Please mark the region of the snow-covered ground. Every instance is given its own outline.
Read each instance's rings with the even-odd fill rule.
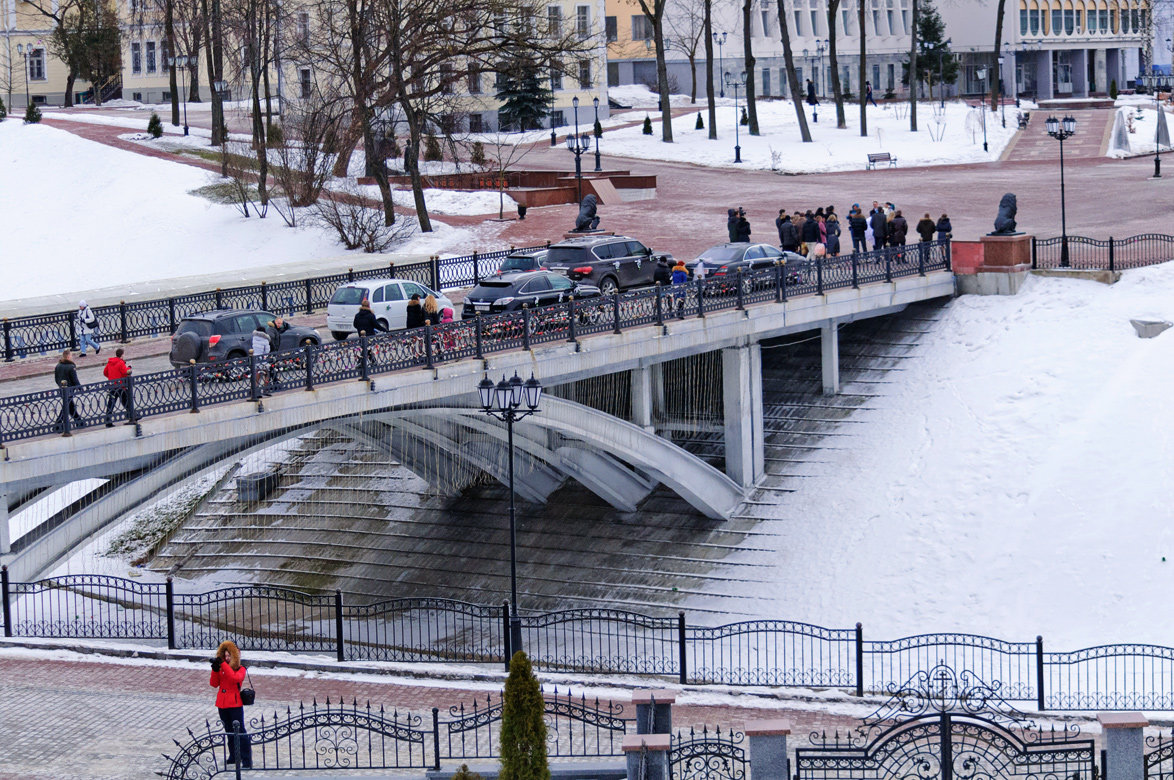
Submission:
[[[881,385],[875,411],[834,449],[822,450],[819,457],[830,461],[773,509],[777,548],[744,559],[773,567],[745,591],[758,613],[844,629],[861,620],[869,637],[886,638],[937,631],[963,631],[1028,642],[1041,633],[1055,650],[1114,642],[1151,642],[1174,646],[1174,521],[1174,398],[1174,329],[1148,341],[1136,337],[1130,318],[1174,320],[1174,263],[1126,272],[1114,287],[1086,281],[1032,278],[1017,297],[964,296],[956,299],[891,385]]]
[[[741,99],[736,110],[733,98],[717,99],[718,141],[708,139],[708,129],[695,129],[697,112],[708,122],[704,100],[696,103],[696,112],[673,118],[674,144],[663,144],[655,97],[643,87],[628,87],[623,95],[635,104],[648,106],[647,115],[652,119],[654,134],[645,136],[640,125],[606,132],[601,145],[608,155],[687,162],[709,166],[750,168],[795,173],[865,169],[869,152],[889,152],[901,167],[996,161],[1016,131],[1013,124],[1004,130],[995,115],[987,115],[986,128],[989,152],[983,152],[982,111],[957,101],[947,102],[943,111],[934,101],[918,103],[918,133],[909,132],[908,103],[886,103],[868,109],[868,138],[859,136],[859,110],[855,104],[846,106],[847,129],[835,128],[835,103],[828,97],[818,105],[818,122],[812,122],[812,107],[805,106],[813,143],[802,144],[793,103],[779,99],[761,99],[756,103],[761,136],[750,136],[747,125],[738,127],[742,164],[734,164],[735,123],[745,105]],[[688,104],[688,96],[674,96],[673,106]],[[641,90],[652,98],[649,103],[634,99]],[[632,120],[632,111],[624,114]]]
[[[1152,154],[1155,149],[1158,111],[1152,97],[1139,95],[1126,98],[1119,98],[1116,104],[1123,121],[1132,126],[1133,132],[1127,132],[1129,143],[1129,151],[1124,153],[1113,149],[1111,140],[1106,156],[1120,158],[1133,155]],[[1167,128],[1174,139],[1174,116],[1165,106]],[[1164,153],[1171,151],[1171,145],[1162,143],[1160,151]]]

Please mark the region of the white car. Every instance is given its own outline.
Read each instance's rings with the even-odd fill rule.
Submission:
[[[367,299],[377,320],[391,330],[406,328],[406,309],[408,301],[413,294],[419,295],[422,304],[427,295],[433,295],[442,309],[446,307],[453,308],[455,317],[456,309],[450,299],[420,283],[408,279],[378,278],[351,282],[339,287],[332,296],[327,308],[327,327],[335,340],[343,340],[356,331],[352,323],[363,299]]]

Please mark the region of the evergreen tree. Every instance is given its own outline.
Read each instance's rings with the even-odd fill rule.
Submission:
[[[538,63],[523,54],[518,54],[499,66],[499,86],[495,98],[503,103],[499,111],[499,122],[508,127],[524,131],[539,128],[547,114],[553,95],[540,74]]]
[[[533,674],[531,664],[524,652],[519,651],[511,658],[510,671],[505,686],[500,737],[501,769],[498,780],[549,780],[550,776],[546,750],[546,725],[544,719],[544,700],[538,680]]]
[[[959,64],[946,41],[945,24],[936,8],[930,0],[919,0],[917,23],[918,55],[916,66],[916,81],[930,85],[930,93],[932,98],[935,84],[940,90],[939,75],[944,83],[951,84],[958,80]],[[908,56],[902,61],[902,84],[909,86],[909,60]]]
[[[153,112],[152,113],[147,126],[147,131],[153,138],[157,139],[161,137],[163,133],[163,128],[161,120],[157,113]]]
[[[452,780],[482,780],[482,776],[479,774],[470,770],[467,765],[462,764],[459,770],[452,776]]]
[[[7,109],[1,97],[0,100],[0,121],[2,121],[6,118],[7,114]]]
[[[593,133],[596,138],[601,138],[603,133],[601,122],[597,118],[594,123]]]
[[[477,141],[472,144],[470,156],[470,160],[474,165],[481,166],[485,166],[487,161],[485,151],[484,145],[481,141]]]
[[[423,157],[425,161],[432,162],[438,162],[442,160],[443,156],[439,141],[437,137],[432,135],[425,136],[424,153]]]
[[[653,128],[652,123],[650,117],[646,115],[643,126],[643,135],[653,135]]]
[[[1118,96],[1119,92],[1117,82],[1115,78],[1111,82],[1109,90],[1109,95],[1112,100],[1116,100]]]
[[[31,103],[26,108],[24,120],[25,124],[38,123],[41,121],[42,117],[40,110],[35,104]]]
[[[698,112],[695,128],[697,130],[703,130],[705,126],[703,121],[702,114]]]
[[[744,126],[748,125],[749,121],[746,109],[744,107],[741,114],[740,124]]]

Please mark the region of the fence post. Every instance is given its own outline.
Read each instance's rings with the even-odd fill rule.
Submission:
[[[168,300],[168,331],[169,335],[174,333],[176,329],[176,310],[174,297],[170,297]]]
[[[658,281],[655,286],[656,296],[655,306],[656,314],[656,325],[663,327],[664,325],[663,298],[663,285]]]
[[[76,317],[71,314],[67,314],[70,338],[70,348],[76,348],[77,343],[76,322]]]
[[[952,270],[952,243],[950,239],[946,239],[944,242],[945,270]]]
[[[483,339],[483,323],[480,315],[475,315],[474,319],[475,325],[475,357],[480,360],[484,358],[482,341]]]
[[[679,611],[678,616],[678,642],[679,664],[679,682],[683,685],[687,683],[688,672],[687,665],[686,628],[686,620],[684,611]]]
[[[1036,642],[1036,666],[1037,688],[1037,706],[1039,711],[1044,711],[1045,707],[1044,676],[1045,678],[1043,640],[1042,635],[1037,635]]]
[[[1115,260],[1114,241],[1112,236],[1109,236],[1109,268],[1110,272],[1115,271]]]
[[[528,351],[531,350],[530,337],[530,324],[531,322],[529,305],[523,305],[522,311],[523,329],[523,349]]]
[[[439,255],[433,255],[430,259],[430,275],[432,284],[431,286],[433,290],[438,291],[441,289],[439,263]]]
[[[502,610],[502,633],[504,653],[504,663],[505,671],[509,672],[510,662],[512,655],[510,621],[510,606],[508,601],[503,601]]]
[[[342,617],[343,602],[341,590],[336,589],[334,601],[335,613],[335,635],[337,660],[341,662],[345,660],[344,645],[343,616]]]
[[[60,390],[62,398],[61,420],[62,422],[62,435],[68,437],[72,435],[71,431],[72,427],[72,415],[69,413],[72,402],[72,397],[69,386],[63,381],[60,386]]]
[[[613,333],[618,334],[622,332],[620,321],[620,314],[619,299],[620,293],[618,289],[613,294],[612,309],[613,307]]]
[[[243,728],[243,724],[237,720],[233,720],[233,732],[232,736],[233,742],[235,760],[234,764],[235,780],[241,780],[242,767],[241,736]]]
[[[884,254],[885,264],[885,283],[891,283],[892,281],[891,254],[886,247],[880,251]]]
[[[139,418],[135,407],[134,398],[134,378],[133,374],[129,374],[125,377],[126,387],[126,409],[128,418],[128,422],[137,423]]]
[[[568,328],[569,334],[568,341],[575,344],[578,349],[576,322],[576,308],[574,294],[568,297]]]
[[[785,285],[784,272],[783,274],[784,264],[781,262],[775,262],[774,269],[775,302],[779,303],[783,301],[783,289]]]
[[[198,367],[194,359],[189,360],[189,381],[191,393],[191,413],[199,413],[198,381]]]
[[[120,301],[119,306],[120,328],[120,343],[129,343],[129,340],[127,332],[127,311],[125,301]]]
[[[269,309],[268,302],[268,298],[267,283],[264,281],[260,281],[260,300],[261,304],[260,308],[267,311]]]
[[[307,344],[303,347],[305,354],[306,376],[306,391],[311,391],[314,389],[313,380],[313,360],[315,348],[313,344]]]
[[[745,306],[743,286],[743,268],[738,266],[735,277],[737,285],[736,294],[736,310],[744,310]]]
[[[855,639],[856,657],[855,662],[856,684],[856,696],[863,697],[863,641],[862,622],[857,622],[855,628]]]
[[[474,286],[478,285],[480,280],[479,267],[479,257],[478,253],[475,249],[472,255],[473,271],[473,284]]]
[[[439,771],[440,767],[439,713],[439,709],[435,707],[432,710],[433,735],[434,747],[434,771]]]
[[[822,273],[823,259],[816,256],[817,291],[818,295],[824,295],[823,282],[823,275]]]
[[[918,270],[919,276],[925,276],[925,255],[929,248],[923,243],[919,242],[918,249],[919,249],[918,256]]]
[[[223,308],[222,301],[222,291],[219,287],[214,290],[214,296],[215,308],[219,309]]]
[[[852,288],[859,288],[858,279],[858,272],[857,253],[854,252],[851,259],[852,283]]]
[[[306,314],[311,314],[313,310],[311,277],[307,277],[304,281],[305,293],[305,302],[306,300],[305,311]]]
[[[347,279],[348,283],[355,282],[354,268],[348,268],[347,275]]]
[[[368,344],[368,338],[365,331],[359,333],[360,354],[359,361],[361,374],[360,379],[365,382],[369,381],[369,367]]]
[[[5,637],[13,637],[10,600],[10,583],[8,570],[7,566],[0,566],[0,588],[2,588],[3,608],[4,632]]]
[[[697,293],[698,317],[703,319],[705,315],[704,304],[704,279],[696,279]]]
[[[174,599],[173,580],[171,576],[167,576],[165,583],[166,623],[168,649],[173,651],[176,647],[175,640],[174,607]]]
[[[11,331],[11,323],[7,318],[3,318],[4,349],[5,357],[5,362],[13,362],[14,358],[14,351],[12,346]]]
[[[1037,254],[1037,240],[1035,236],[1032,236],[1031,243],[1031,253],[1032,261],[1031,265],[1033,270],[1038,269]]]
[[[250,388],[250,400],[255,401],[259,400],[257,377],[257,370],[256,357],[250,348],[249,360]]]

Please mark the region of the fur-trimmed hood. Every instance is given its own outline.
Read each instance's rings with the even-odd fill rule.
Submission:
[[[233,670],[239,669],[241,665],[240,658],[240,652],[235,643],[229,640],[221,642],[216,651],[215,657],[222,658],[225,651],[228,651],[229,664]]]

